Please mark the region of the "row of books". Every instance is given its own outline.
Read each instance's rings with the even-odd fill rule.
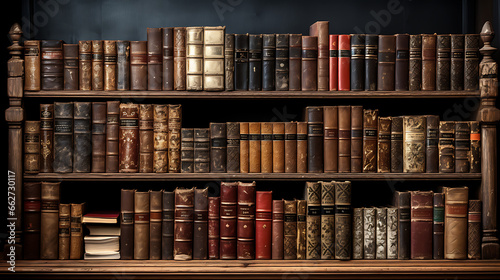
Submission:
[[[147,28],[147,41],[119,41],[105,40],[81,41],[77,44],[66,44],[59,40],[25,40],[25,90],[165,90],[212,91],[235,90],[271,91],[275,90],[332,91],[341,90],[345,91],[376,90],[392,91],[421,90],[477,90],[479,83],[479,54],[480,38],[478,34],[373,35],[369,34],[329,35],[329,21],[319,21],[310,26],[309,37],[298,34],[225,34],[225,27],[201,27]]]

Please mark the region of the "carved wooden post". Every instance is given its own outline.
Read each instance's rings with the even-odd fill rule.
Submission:
[[[495,103],[498,92],[498,85],[497,75],[498,71],[497,64],[490,56],[497,50],[491,44],[494,34],[489,21],[484,24],[480,35],[484,45],[480,50],[483,58],[480,64],[480,83],[481,105],[479,116],[479,120],[481,123],[482,157],[481,164],[482,172],[481,195],[483,203],[482,221],[483,225],[482,250],[482,259],[498,259],[500,256],[500,249],[499,240],[497,236],[497,157],[497,131],[496,124],[500,119],[500,111],[495,107]]]
[[[8,49],[12,57],[8,60],[8,75],[7,92],[9,99],[9,107],[4,114],[9,128],[8,139],[9,150],[8,155],[8,167],[10,179],[15,179],[15,209],[13,213],[9,210],[7,218],[18,218],[15,221],[16,258],[22,258],[21,233],[22,235],[22,206],[23,152],[23,146],[22,123],[24,119],[24,112],[22,107],[23,87],[24,62],[21,58],[23,47],[18,44],[22,34],[20,25],[16,23],[10,28],[9,35],[13,44]]]

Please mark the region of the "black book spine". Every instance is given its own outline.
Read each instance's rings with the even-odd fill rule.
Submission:
[[[175,206],[174,201],[174,193],[172,192],[163,191],[162,216],[162,260],[172,260],[173,258],[174,224],[174,210]]]
[[[289,90],[289,34],[277,34],[276,37],[276,90],[281,91],[285,91]]]
[[[130,90],[130,41],[116,41],[117,55],[117,70],[116,74],[117,86],[117,90]]]
[[[73,171],[73,114],[74,106],[72,102],[55,102],[54,105],[54,162],[53,164],[54,172],[64,173]]]
[[[194,131],[194,173],[208,173],[210,170],[210,148],[209,129],[205,128],[195,128]]]
[[[369,34],[365,36],[365,61],[364,59],[365,67],[365,81],[364,85],[366,90],[373,91],[377,90],[377,82],[378,60],[378,35]]]
[[[210,159],[211,163],[210,168],[210,172],[217,173],[222,173],[226,172],[227,150],[227,128],[226,123],[210,123]]]
[[[234,69],[234,90],[248,90],[248,79],[249,75],[248,71],[249,69],[248,62],[248,58],[249,38],[248,34],[235,34],[235,49],[234,56],[235,54]]]
[[[364,61],[365,57],[365,34],[352,34],[351,37],[351,64],[350,68],[351,72],[351,90],[355,91],[359,91],[365,88],[364,81],[365,83],[365,65]]]
[[[263,77],[263,85],[262,87],[264,91],[271,91],[275,90],[275,69],[276,47],[276,38],[275,34],[263,34],[263,67],[262,71]]]
[[[249,90],[258,91],[262,90],[262,34],[256,35],[249,35],[249,53],[248,57],[249,63]]]
[[[181,173],[193,173],[194,169],[194,132],[192,128],[182,128],[181,131]]]
[[[91,172],[91,102],[74,102],[74,151],[73,168],[73,172]]]

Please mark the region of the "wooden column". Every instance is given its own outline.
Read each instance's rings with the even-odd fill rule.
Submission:
[[[500,119],[500,111],[495,107],[495,103],[498,92],[498,79],[497,81],[498,68],[497,63],[493,60],[491,56],[497,49],[491,46],[494,33],[488,20],[484,25],[481,32],[481,38],[485,45],[479,50],[483,56],[480,66],[480,80],[481,108],[479,114],[479,120],[481,123],[481,137],[482,149],[481,166],[482,172],[481,195],[483,204],[482,221],[483,232],[482,243],[482,259],[498,259],[500,256],[500,249],[499,240],[497,236],[497,212],[498,208],[497,199],[497,129],[496,124]]]

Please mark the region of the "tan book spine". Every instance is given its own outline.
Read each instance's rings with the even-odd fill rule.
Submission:
[[[109,91],[116,90],[117,88],[116,78],[117,60],[117,54],[116,41],[107,40],[103,41],[104,47],[104,90]]]
[[[68,260],[70,256],[70,204],[60,204],[59,207],[59,260]],[[25,248],[28,249],[30,248]]]
[[[39,91],[41,86],[40,79],[41,64],[40,51],[40,41],[36,40],[29,40],[24,42],[24,53],[25,73],[24,82],[25,80],[24,90],[31,91]]]
[[[245,122],[241,122],[239,128],[240,126],[240,173],[248,173],[249,171],[249,123]]]
[[[307,226],[306,225],[306,214],[307,204],[306,200],[297,200],[297,258],[298,260],[302,260],[306,259],[306,238],[307,240],[306,230]]]
[[[182,108],[180,104],[173,105],[168,105],[168,173],[180,173],[180,164],[181,160],[180,155],[181,142],[181,138]]]
[[[149,259],[150,232],[150,203],[149,192],[139,192],[135,192],[134,207],[134,259],[143,260]]]
[[[378,139],[377,160],[377,172],[382,173],[387,173],[391,171],[391,117],[379,117],[378,124],[379,124],[378,129]]]
[[[273,123],[263,122],[261,125],[261,173],[273,173],[273,143],[272,139],[273,135]]]
[[[339,130],[338,132],[339,136],[338,141],[338,173],[347,173],[351,172],[351,161],[355,161],[351,157],[351,106],[338,106],[338,126]],[[358,157],[357,162],[361,163],[362,159]],[[359,164],[360,170],[356,171],[361,173],[361,164]],[[361,124],[362,129],[362,116],[359,121]],[[362,155],[362,151],[358,154]]]
[[[421,173],[425,172],[425,155],[426,149],[425,145],[426,131],[426,116],[405,116],[403,119],[403,172],[408,173]]]
[[[445,259],[467,259],[467,235],[468,193],[468,187],[464,187],[448,188],[444,188],[445,198],[445,216],[444,249],[445,253],[444,254]]]
[[[40,121],[25,121],[24,142],[24,167],[25,173],[34,174],[39,173],[40,169]]]
[[[79,90],[92,90],[92,41],[79,41]]]
[[[139,117],[139,173],[149,173],[153,172],[153,165],[154,143],[154,139],[153,124],[154,114],[153,105],[149,104],[140,104]]]
[[[323,110],[324,116],[323,115],[324,127],[324,172],[338,172],[338,106],[325,106]]]
[[[40,259],[50,259],[54,260],[58,258],[58,219],[59,211],[60,189],[60,182],[42,182],[41,191],[41,220],[40,243]]]
[[[153,168],[155,173],[164,173],[168,171],[168,105],[154,105],[154,153]]]
[[[251,122],[249,125],[249,173],[261,173],[261,123],[255,122]]]
[[[103,70],[104,66],[103,57],[103,41],[99,40],[93,40],[92,43],[92,90],[104,90],[104,82],[103,84],[104,79]]]
[[[186,27],[175,27],[174,30],[174,90],[186,90]]]
[[[285,173],[297,173],[297,122],[289,122],[285,124]]]
[[[186,30],[186,90],[191,91],[198,91],[203,90],[203,27],[187,27]]]
[[[79,204],[71,204],[71,228],[70,259],[81,259],[83,255],[83,237],[82,220],[84,208],[84,204],[83,203]]]
[[[298,122],[297,125],[297,173],[306,173],[307,171],[307,122]]]
[[[203,35],[204,43],[203,87],[205,91],[220,91],[224,90],[224,83],[225,85],[224,74],[225,67],[224,60],[224,50],[225,28],[224,26],[218,26],[216,27],[204,27],[204,37]]]
[[[285,173],[285,123],[275,122],[273,125],[273,173]]]

